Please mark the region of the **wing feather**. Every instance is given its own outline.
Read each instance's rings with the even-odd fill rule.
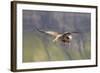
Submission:
[[[37,28],[36,28],[39,32],[47,34],[55,37],[60,34],[60,33],[52,31],[44,31]]]
[[[46,31],[44,32],[52,36],[56,36],[55,37],[60,34],[60,33],[52,31]]]

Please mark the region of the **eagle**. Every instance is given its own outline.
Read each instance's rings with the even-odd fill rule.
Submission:
[[[41,30],[37,28],[36,28],[39,32],[49,35],[55,38],[51,41],[56,42],[58,42],[59,41],[63,43],[70,43],[73,37],[72,34],[75,33],[75,34],[80,32],[67,32],[61,33],[53,31],[47,31]]]

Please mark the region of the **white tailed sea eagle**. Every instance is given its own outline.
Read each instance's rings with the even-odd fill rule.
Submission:
[[[61,41],[63,43],[70,43],[72,39],[72,34],[75,33],[79,33],[77,32],[68,32],[60,33],[52,31],[44,31],[37,28],[36,28],[39,32],[44,33],[50,35],[54,37],[53,42]]]

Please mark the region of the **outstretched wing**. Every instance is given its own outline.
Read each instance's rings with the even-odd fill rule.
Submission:
[[[60,34],[58,32],[50,31],[44,31],[45,33],[55,37],[58,35]]]
[[[79,32],[69,32],[72,33],[81,33]]]
[[[72,33],[77,34],[81,32],[79,32],[64,32],[64,34],[74,34]]]
[[[60,34],[60,33],[52,31],[44,31],[37,28],[36,28],[39,32],[50,35],[55,37]]]

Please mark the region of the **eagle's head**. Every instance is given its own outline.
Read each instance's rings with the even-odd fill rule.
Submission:
[[[69,43],[72,39],[72,34],[68,32],[63,34],[61,40],[63,41],[61,42],[67,43],[65,42]]]

